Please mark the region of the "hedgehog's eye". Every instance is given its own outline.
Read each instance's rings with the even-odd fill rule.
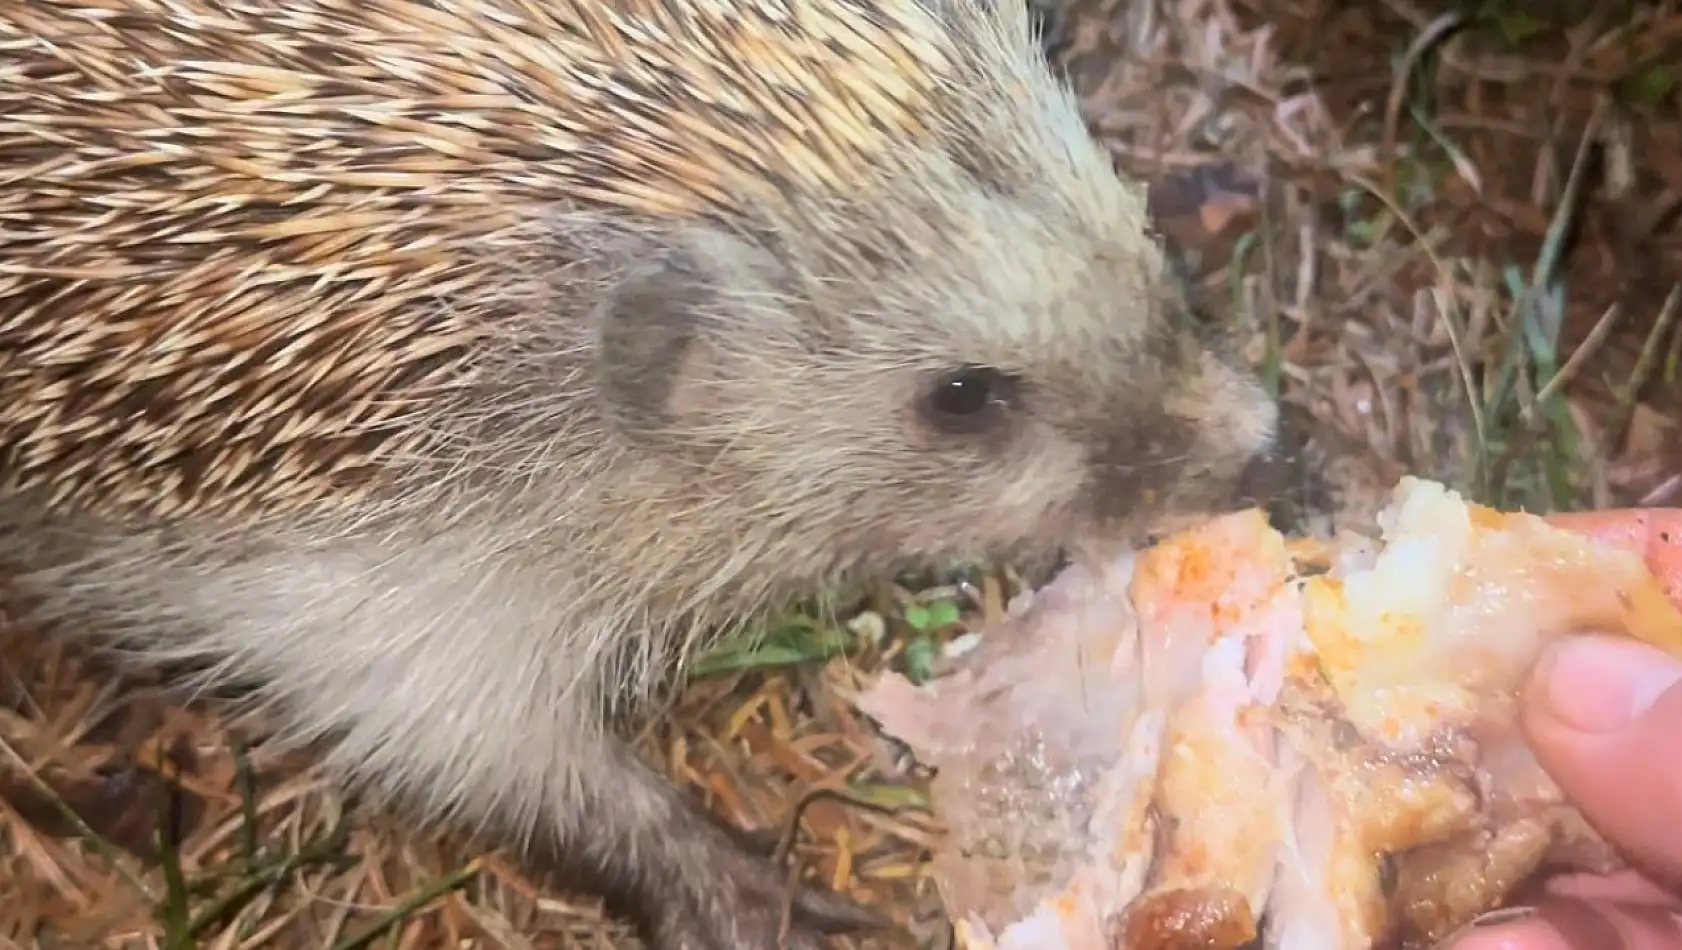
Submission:
[[[1016,386],[1014,377],[988,367],[966,366],[940,376],[926,395],[925,411],[931,422],[941,429],[954,432],[973,432],[993,419],[998,410],[1014,398]]]

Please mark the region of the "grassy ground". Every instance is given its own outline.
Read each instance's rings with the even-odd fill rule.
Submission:
[[[1592,5],[1597,13],[1544,23],[1518,3],[1159,0],[1154,6],[1111,0],[1049,0],[1048,44],[1126,172],[1154,182],[1162,223],[1212,302],[1254,338],[1252,354],[1290,408],[1294,515],[1311,528],[1367,514],[1401,471],[1437,476],[1498,504],[1539,508],[1682,503],[1682,332],[1677,331],[1682,238],[1675,211],[1682,191],[1682,15],[1674,4]],[[529,948],[630,946],[629,939],[588,904],[538,890],[495,854],[407,833],[400,818],[347,802],[311,770],[308,752],[281,754],[227,731],[211,710],[173,706],[148,683],[117,680],[81,654],[31,648],[26,633],[0,642],[0,947]],[[939,945],[944,931],[921,857],[939,831],[910,775],[883,769],[871,729],[852,715],[845,696],[884,664],[936,673],[948,643],[1001,609],[1016,583],[1006,572],[973,575],[943,589],[884,589],[842,624],[796,619],[764,650],[720,653],[711,672],[644,736],[648,753],[740,825],[782,829],[802,802],[795,853],[811,875],[890,909],[907,925],[898,945]],[[877,810],[849,806],[824,791],[875,801]]]

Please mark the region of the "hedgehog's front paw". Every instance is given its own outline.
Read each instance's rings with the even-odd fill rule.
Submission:
[[[651,901],[644,918],[647,938],[653,950],[821,950],[823,935],[882,928],[888,921],[838,894],[808,887],[797,888],[791,906],[786,876],[773,860],[727,843],[722,834],[709,850],[712,858],[703,865],[690,864],[668,882],[668,891]]]
[[[775,846],[770,837],[732,834],[705,809],[652,770],[622,744],[613,743],[595,751],[577,807],[556,826],[566,833],[535,840],[553,846],[551,857],[557,869],[585,879],[607,902],[610,910],[636,921],[643,940],[655,950],[820,950],[822,935],[888,927],[889,921],[834,893],[800,887],[790,902],[788,877],[769,853]]]

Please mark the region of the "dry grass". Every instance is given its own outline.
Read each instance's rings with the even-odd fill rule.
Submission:
[[[1675,88],[1682,13],[1662,3],[1557,30],[1488,0],[1468,27],[1450,7],[1399,0],[1344,9],[1324,0],[1288,5],[1209,0],[1053,0],[1051,45],[1124,169],[1155,182],[1164,226],[1210,293],[1211,304],[1253,333],[1254,356],[1292,409],[1291,440],[1303,478],[1294,511],[1309,525],[1367,513],[1402,470],[1438,476],[1501,504],[1543,508],[1682,503],[1682,335],[1676,315],[1682,270],[1682,118]],[[74,651],[42,650],[17,630],[0,656],[0,947],[542,948],[631,946],[629,938],[588,904],[536,889],[497,855],[407,832],[400,818],[348,803],[310,769],[310,755],[244,747],[209,710],[174,706],[149,684],[119,680]],[[846,695],[882,663],[938,669],[942,644],[1000,609],[1013,584],[987,574],[957,588],[914,595],[892,587],[845,627],[806,621],[755,654],[728,655],[644,736],[647,751],[732,821],[780,831],[800,808],[795,852],[809,875],[894,911],[908,935],[881,945],[942,945],[944,929],[921,859],[939,829],[924,806],[916,776],[889,769],[870,728],[850,711]]]

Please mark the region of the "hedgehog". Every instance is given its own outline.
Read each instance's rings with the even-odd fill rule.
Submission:
[[[1234,506],[1242,474],[1270,452],[1276,413],[1222,322],[1203,317],[1151,231],[1143,187],[1122,177],[1041,55],[1021,3],[938,0],[0,0],[0,561],[43,629],[73,629],[134,660],[191,667],[184,688],[255,682],[246,708],[276,717],[282,742],[318,743],[347,786],[401,802],[420,818],[493,832],[575,875],[661,950],[807,948],[859,921],[854,904],[820,888],[789,895],[785,874],[630,750],[622,727],[681,680],[698,650],[825,586],[892,576],[909,565],[1112,549],[1168,524]]]

